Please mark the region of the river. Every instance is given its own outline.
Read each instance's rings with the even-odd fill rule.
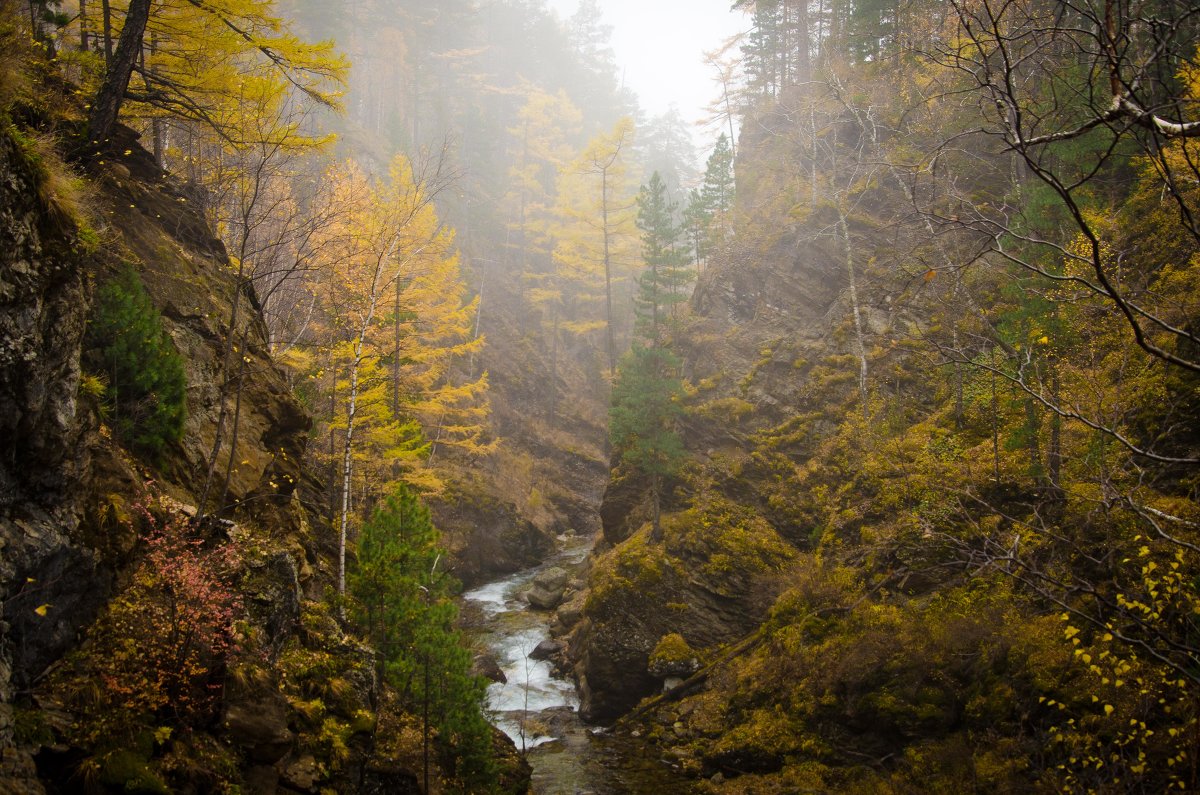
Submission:
[[[488,689],[488,705],[495,723],[520,748],[524,747],[533,772],[533,792],[537,795],[627,795],[631,793],[682,794],[693,790],[643,744],[584,724],[578,717],[578,698],[574,682],[557,675],[551,663],[529,659],[528,654],[549,635],[553,612],[530,610],[521,595],[541,570],[554,566],[570,569],[585,560],[593,540],[576,536],[560,537],[558,551],[541,565],[467,591],[462,598],[480,611],[480,636],[503,670],[508,683],[493,683]]]

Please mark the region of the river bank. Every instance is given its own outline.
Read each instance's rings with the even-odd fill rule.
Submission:
[[[584,561],[594,541],[578,536],[560,536],[557,551],[541,565],[486,584],[462,594],[465,611],[472,615],[469,624],[502,670],[507,681],[493,683],[488,690],[488,705],[494,725],[503,730],[524,753],[533,769],[533,792],[537,795],[621,795],[644,792],[665,795],[691,792],[691,788],[670,770],[667,764],[634,739],[585,724],[579,717],[575,683],[557,672],[549,661],[533,660],[530,655],[540,642],[549,639],[553,611],[532,610],[522,596],[539,573],[552,567],[574,570]]]

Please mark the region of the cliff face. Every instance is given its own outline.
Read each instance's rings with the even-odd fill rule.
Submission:
[[[783,240],[767,255],[736,251],[701,276],[683,330],[676,338],[676,349],[684,362],[684,375],[696,389],[689,397],[681,431],[689,462],[664,499],[664,539],[660,545],[648,539],[650,513],[644,480],[617,465],[600,506],[606,551],[596,557],[583,619],[572,634],[571,647],[583,695],[582,711],[591,719],[604,720],[621,715],[662,685],[647,669],[650,654],[663,635],[679,633],[695,648],[711,648],[736,641],[757,626],[777,589],[772,576],[806,540],[804,525],[782,509],[777,482],[754,454],[761,437],[792,417],[811,414],[809,376],[815,362],[845,354],[846,343],[834,334],[846,313],[841,277],[828,251]],[[794,440],[793,448],[812,444],[813,436]]]
[[[265,330],[253,294],[244,291],[221,245],[193,206],[196,196],[158,169],[130,131],[121,130],[110,150],[89,166],[95,230],[80,227],[45,194],[45,180],[16,135],[0,135],[0,418],[0,597],[4,598],[0,647],[0,790],[19,792],[71,789],[84,764],[106,792],[136,785],[156,791],[234,782],[248,791],[416,791],[415,763],[395,741],[411,729],[384,725],[372,651],[345,635],[326,607],[325,593],[333,581],[335,534],[305,507],[308,476],[301,468],[310,420],[268,355]],[[223,676],[222,695],[191,720],[189,732],[170,733],[121,753],[98,753],[92,742],[103,742],[103,719],[80,710],[90,696],[79,688],[79,675],[105,642],[103,627],[140,593],[146,548],[133,529],[142,506],[153,504],[161,523],[187,522],[204,490],[222,400],[226,411],[225,439],[210,490],[209,511],[222,504],[232,520],[208,521],[201,527],[203,550],[236,549],[236,568],[230,572],[240,650]],[[93,286],[130,264],[138,274],[185,366],[187,419],[182,438],[153,463],[129,455],[107,426],[96,396],[80,383],[92,355],[83,348]],[[233,338],[246,369],[241,394],[221,387],[226,340]],[[231,417],[238,416],[236,448],[230,453]],[[78,728],[89,721],[99,728],[90,735]]]
[[[649,538],[650,509],[646,479],[615,463],[601,506],[605,546],[595,560],[584,616],[571,637],[570,649],[582,690],[582,711],[593,720],[618,717],[663,684],[646,670],[650,654],[663,635],[678,633],[695,648],[713,649],[734,642],[756,629],[783,585],[780,575],[799,552],[813,547],[813,518],[796,499],[789,481],[840,423],[857,397],[858,350],[842,245],[835,235],[813,231],[835,228],[825,209],[802,221],[789,220],[771,228],[756,220],[702,273],[672,346],[683,362],[682,376],[689,386],[679,427],[687,463],[666,490],[662,542]],[[869,290],[859,288],[859,309],[866,349],[891,380],[894,353],[880,342],[903,316],[891,301],[899,287],[875,273]],[[771,208],[776,189],[771,179],[752,180],[743,175],[771,174],[773,154],[764,143],[746,138],[739,150],[739,200],[748,207]],[[866,228],[851,221],[850,232],[857,246],[868,242]]]
[[[58,218],[41,192],[36,165],[13,137],[0,134],[0,289],[0,591],[4,600],[0,673],[0,780],[8,780],[16,790],[38,791],[31,757],[13,747],[12,696],[73,642],[77,628],[94,615],[110,587],[112,572],[95,551],[76,543],[84,492],[90,480],[88,450],[96,428],[95,420],[78,402],[80,344],[84,333],[88,292],[84,272],[73,250],[78,244],[72,227]],[[52,601],[64,609],[44,623],[33,611],[38,605]]]

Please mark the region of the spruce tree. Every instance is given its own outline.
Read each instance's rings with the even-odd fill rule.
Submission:
[[[133,449],[154,458],[159,457],[167,445],[181,440],[186,412],[186,379],[182,359],[163,328],[160,314],[149,298],[137,273],[131,267],[127,267],[98,291],[96,313],[88,325],[87,344],[96,353],[97,367],[107,380],[104,399],[106,407],[118,437]]]
[[[456,582],[438,568],[446,553],[438,545],[438,535],[427,508],[410,488],[400,483],[364,525],[357,546],[357,564],[349,578],[353,617],[376,650],[380,678],[395,690],[403,706],[424,718],[426,743],[435,729],[442,755],[450,759],[459,778],[474,791],[488,791],[494,776],[490,729],[482,712],[487,683],[470,673],[471,657],[454,625],[458,614],[451,594]]]
[[[709,214],[710,224],[715,221],[722,223],[720,229],[724,228],[727,214],[732,210],[735,192],[734,167],[734,157],[730,141],[725,134],[721,133],[707,161],[701,192],[702,203]],[[713,235],[723,241],[724,234]]]
[[[692,190],[682,218],[697,264],[705,262],[727,240],[729,225],[729,214],[733,207],[735,188],[733,167],[734,157],[729,138],[721,133],[706,163],[704,178],[700,188]]]
[[[708,238],[708,231],[712,215],[705,205],[700,189],[694,188],[689,191],[687,204],[683,212],[682,225],[687,244],[691,249],[693,260],[698,270],[706,263],[709,255]]]
[[[638,333],[653,346],[661,346],[669,319],[674,317],[674,306],[686,299],[686,286],[692,275],[687,266],[687,257],[679,242],[683,229],[675,223],[677,205],[667,196],[666,185],[656,171],[647,185],[643,185],[637,198],[638,209],[637,226],[642,233],[642,254],[646,268],[638,280],[638,290],[635,300]]]
[[[614,383],[610,416],[610,434],[613,447],[619,452],[621,461],[650,479],[653,535],[656,539],[661,535],[660,522],[663,479],[675,475],[683,459],[683,446],[675,424],[681,414],[682,382],[678,376],[679,360],[668,349],[635,344],[622,360]]]
[[[675,425],[681,413],[682,383],[678,375],[680,363],[668,348],[668,330],[674,317],[674,307],[686,298],[685,287],[691,276],[685,253],[678,243],[683,231],[675,222],[676,205],[668,196],[664,182],[656,171],[639,193],[637,226],[642,231],[642,252],[646,268],[639,280],[636,300],[637,332],[641,339],[622,360],[613,386],[610,426],[611,440],[622,461],[650,480],[653,536],[657,539],[661,535],[660,515],[664,479],[676,473],[683,459],[683,447]]]

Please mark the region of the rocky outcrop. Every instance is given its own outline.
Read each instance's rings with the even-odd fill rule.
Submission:
[[[569,575],[566,570],[556,567],[551,567],[539,573],[534,579],[528,591],[524,594],[524,598],[531,607],[540,610],[552,610],[557,607],[562,600],[567,586]]]
[[[491,492],[486,484],[476,482],[471,484],[455,483],[442,498],[431,503],[431,512],[436,526],[451,540],[456,576],[465,584],[469,586],[540,563],[553,548],[553,535],[547,530],[540,528],[519,513],[516,506]]]
[[[406,762],[375,743],[379,689],[373,652],[349,638],[323,605],[332,574],[332,533],[301,497],[312,484],[301,467],[310,420],[271,358],[255,295],[234,273],[220,243],[193,207],[195,194],[160,171],[129,130],[119,128],[109,151],[90,166],[102,247],[89,248],[68,215],[56,211],[39,192],[39,175],[6,132],[0,131],[0,367],[0,700],[0,792],[39,793],[45,780],[60,792],[78,785],[73,772],[90,748],[73,744],[70,691],[58,691],[63,654],[78,645],[110,595],[127,586],[142,554],[129,519],[146,498],[142,483],[152,477],[165,509],[189,522],[196,515],[223,406],[227,424],[207,507],[235,520],[208,518],[197,526],[205,546],[237,545],[239,555],[236,633],[252,652],[230,661],[219,700],[172,753],[202,755],[247,792],[417,792],[416,780]],[[183,361],[188,386],[184,438],[155,461],[133,458],[100,420],[95,397],[79,387],[90,362],[84,343],[91,282],[101,282],[128,263],[133,264]],[[157,754],[149,745],[104,757],[99,781],[113,790],[165,791],[168,785],[147,762]],[[222,387],[226,342],[233,339],[245,370],[241,393]],[[212,788],[213,772],[184,761],[173,783],[198,792]],[[528,769],[512,759],[505,775],[528,775]],[[235,449],[228,429],[235,412],[238,418]]]
[[[780,573],[791,557],[811,543],[812,519],[796,510],[772,455],[802,461],[834,427],[821,411],[837,412],[854,395],[856,362],[846,326],[851,315],[843,293],[843,275],[832,239],[801,240],[796,230],[780,229],[765,252],[730,248],[702,275],[673,344],[690,387],[679,429],[687,452],[686,476],[665,485],[662,540],[652,539],[648,527],[651,515],[647,480],[622,465],[614,465],[600,510],[604,543],[594,561],[581,621],[570,634],[570,651],[581,686],[582,713],[591,720],[613,719],[660,689],[663,678],[678,679],[685,671],[647,670],[651,652],[663,636],[676,632],[699,652],[735,641],[754,629],[781,586]],[[871,334],[893,322],[887,304],[863,307]],[[881,285],[871,296],[887,298]]]
[[[296,738],[293,732],[289,730],[287,704],[280,694],[265,692],[256,697],[242,699],[227,706],[223,726],[230,739],[247,750],[251,759],[257,763],[272,765],[284,757],[292,748]]]
[[[40,792],[31,758],[14,746],[12,700],[14,686],[27,687],[33,677],[74,643],[77,629],[95,615],[111,587],[112,572],[94,551],[75,543],[82,491],[87,487],[88,444],[83,441],[94,429],[94,420],[78,398],[80,375],[79,357],[89,297],[83,266],[75,250],[81,245],[75,225],[41,192],[41,179],[33,156],[14,135],[0,130],[0,598],[4,609],[0,630],[0,779],[17,792]]]

